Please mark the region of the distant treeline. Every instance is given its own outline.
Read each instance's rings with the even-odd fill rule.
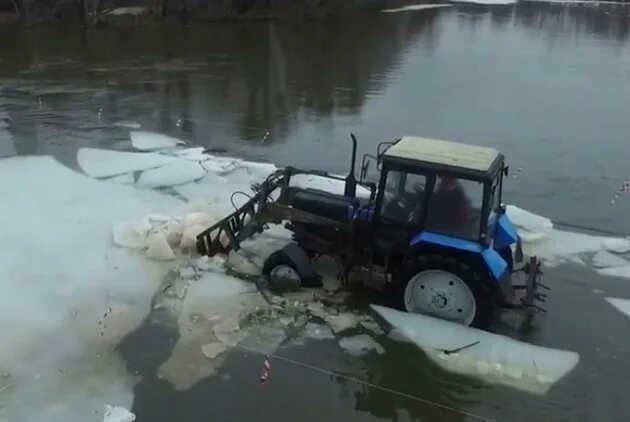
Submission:
[[[70,19],[93,24],[114,21],[129,21],[133,22],[160,19],[213,19],[246,17],[251,18],[269,18],[285,16],[310,17],[341,13],[362,8],[375,9],[388,5],[400,3],[404,0],[0,0],[0,22],[13,20],[32,21]],[[109,13],[118,8],[122,13]],[[119,8],[129,8],[124,10]]]

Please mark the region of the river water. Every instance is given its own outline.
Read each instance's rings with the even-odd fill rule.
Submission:
[[[7,131],[0,131],[0,155],[51,155],[76,170],[76,149],[87,146],[111,149],[130,149],[128,129],[114,124],[121,121],[137,122],[145,129],[173,135],[194,144],[223,149],[232,155],[341,172],[348,167],[350,131],[358,135],[361,153],[375,151],[377,143],[407,134],[465,141],[496,147],[507,156],[512,175],[506,185],[506,200],[565,224],[595,228],[620,234],[630,233],[630,201],[621,199],[613,208],[608,201],[630,172],[627,138],[630,128],[627,106],[630,101],[630,6],[572,6],[525,2],[514,5],[489,7],[464,5],[409,12],[373,14],[311,22],[259,22],[140,28],[80,30],[59,26],[28,28],[0,27],[0,114],[8,123]],[[630,289],[622,281],[611,279],[570,266],[553,268],[548,276],[559,286],[546,305],[552,312],[518,334],[526,341],[580,352],[580,366],[542,398],[443,373],[430,365],[415,349],[391,343],[385,358],[353,362],[325,344],[291,352],[302,359],[365,375],[373,381],[500,420],[625,420],[630,413],[630,382],[624,374],[630,363],[627,319],[591,293],[594,283],[611,295],[630,297]],[[279,369],[264,398],[255,393],[258,362],[235,353],[221,370],[233,377],[229,387],[216,375],[181,393],[156,379],[143,381],[136,389],[135,409],[141,420],[154,421],[262,418],[278,420],[367,420],[374,419],[467,420],[465,416],[381,392],[342,385],[337,381],[299,369],[286,373]]]

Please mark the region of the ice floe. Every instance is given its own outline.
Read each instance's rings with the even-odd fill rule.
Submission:
[[[523,243],[524,252],[528,255],[535,255],[541,258],[546,266],[553,266],[563,262],[570,262],[585,266],[584,257],[589,257],[594,266],[599,268],[598,272],[605,274],[626,276],[630,277],[630,272],[622,270],[623,267],[630,265],[630,261],[620,256],[613,256],[610,252],[619,254],[630,250],[630,244],[629,239],[600,236],[560,230],[556,229],[549,219],[511,205],[506,210],[507,215],[516,226]]]
[[[134,129],[139,129],[141,128],[141,124],[136,122],[130,121],[122,120],[113,123],[114,126],[123,128]]]
[[[197,162],[186,160],[180,160],[161,167],[144,171],[140,176],[137,182],[137,186],[143,188],[154,188],[175,186],[185,184],[202,178],[206,174],[206,170]]]
[[[16,157],[0,160],[0,178],[12,181],[0,185],[3,219],[12,223],[0,226],[0,236],[5,242],[0,255],[1,288],[6,298],[0,310],[0,326],[4,341],[12,347],[0,348],[2,370],[12,374],[7,380],[9,387],[2,392],[4,411],[1,417],[12,421],[44,420],[49,421],[94,420],[95,411],[101,411],[103,401],[131,407],[134,377],[128,373],[114,349],[122,337],[137,327],[149,310],[151,297],[162,276],[162,266],[113,245],[111,232],[113,223],[145,215],[155,210],[170,211],[179,207],[179,201],[162,194],[94,180],[66,168],[51,157]]]
[[[118,406],[105,405],[105,410],[104,415],[103,422],[132,422],[136,420],[136,416],[125,408]]]
[[[114,151],[90,148],[80,148],[77,154],[77,159],[81,168],[88,176],[97,178],[115,176],[130,172],[156,168],[177,161],[176,157],[155,153],[141,153]]]
[[[452,4],[442,3],[443,4],[438,3],[434,4],[428,3],[420,4],[409,5],[397,8],[393,8],[381,10],[382,13],[392,13],[412,11],[416,11],[432,9],[439,8],[450,7],[454,6]]]
[[[398,338],[404,338],[420,347],[433,362],[445,370],[482,379],[488,382],[505,385],[535,393],[544,393],[555,383],[570,372],[578,364],[579,356],[576,352],[547,348],[528,344],[499,335],[422,315],[405,313],[372,304],[371,308],[387,321],[393,328]],[[455,353],[444,353],[448,351],[472,344],[472,346]]]
[[[606,301],[612,305],[618,310],[628,316],[630,316],[630,300],[621,298],[605,297]]]
[[[458,4],[459,3],[469,4],[488,5],[508,5],[517,3],[517,0],[452,0],[452,3]]]
[[[346,337],[339,340],[339,346],[345,350],[348,353],[354,356],[362,356],[371,352],[374,352],[378,354],[384,354],[385,350],[383,347],[367,334],[361,334],[350,337]]]
[[[163,134],[144,131],[131,131],[130,134],[132,145],[135,149],[142,150],[155,150],[168,148],[172,148],[183,143],[180,139]]]

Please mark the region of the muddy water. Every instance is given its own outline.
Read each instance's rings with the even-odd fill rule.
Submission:
[[[378,142],[406,133],[475,142],[500,148],[508,157],[513,173],[507,186],[507,200],[561,222],[623,233],[630,232],[630,199],[611,207],[608,202],[617,186],[629,175],[627,136],[630,132],[627,105],[630,101],[630,8],[611,6],[566,6],[524,3],[513,6],[489,7],[466,6],[315,22],[251,23],[81,31],[70,28],[0,28],[0,121],[9,123],[5,131],[0,124],[0,156],[50,154],[74,169],[77,147],[90,146],[112,149],[130,149],[128,130],[114,124],[121,121],[140,123],[144,129],[171,134],[200,145],[225,149],[229,154],[338,171],[346,170],[350,130],[359,135],[361,152],[373,152]],[[343,354],[333,341],[283,350],[284,355],[340,371],[437,402],[499,420],[624,420],[629,413],[630,380],[627,376],[630,321],[591,291],[595,286],[611,296],[630,297],[630,287],[622,280],[608,279],[582,269],[565,266],[549,271],[555,287],[546,306],[551,312],[518,329],[497,325],[496,329],[533,343],[580,352],[581,360],[577,368],[542,398],[439,371],[414,347],[379,338],[388,354],[360,359]],[[274,364],[272,381],[262,389],[258,382],[260,358],[235,352],[216,375],[183,392],[148,374],[136,388],[135,411],[141,421],[269,419],[282,420],[467,420],[473,417],[363,387],[290,365]],[[129,341],[155,346],[146,361],[126,347],[130,369],[149,372],[168,356],[176,333],[161,333],[148,322],[144,332]]]

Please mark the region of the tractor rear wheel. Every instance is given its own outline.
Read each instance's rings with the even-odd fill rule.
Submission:
[[[465,263],[457,261],[453,258],[436,255],[419,257],[409,263],[404,267],[401,276],[396,284],[398,305],[404,311],[428,315],[462,324],[467,326],[484,327],[490,323],[496,307],[495,293],[488,278]]]

